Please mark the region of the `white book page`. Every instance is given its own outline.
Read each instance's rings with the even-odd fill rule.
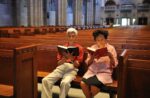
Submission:
[[[68,48],[77,48],[74,46],[68,46]]]
[[[58,47],[66,49],[68,48],[66,46],[58,45]]]
[[[95,52],[96,50],[96,49],[89,47],[87,47],[87,49]]]

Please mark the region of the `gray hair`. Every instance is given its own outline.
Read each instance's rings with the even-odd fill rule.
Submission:
[[[77,35],[78,35],[78,31],[74,28],[70,27],[72,28],[68,28],[67,31],[67,35],[69,32],[73,32]]]

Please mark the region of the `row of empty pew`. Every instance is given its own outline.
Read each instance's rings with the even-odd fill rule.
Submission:
[[[95,25],[91,26],[50,26],[34,27],[0,27],[0,37],[16,38],[20,37],[22,35],[27,36],[31,36],[37,34],[46,34],[51,33],[62,32],[66,31],[69,27],[77,28],[75,29],[79,30],[94,29],[98,28],[102,28],[103,27],[98,25],[94,26]]]

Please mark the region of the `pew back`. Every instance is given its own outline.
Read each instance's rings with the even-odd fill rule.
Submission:
[[[121,97],[123,98],[150,98],[150,93],[149,95],[150,87],[149,89],[150,85],[150,78],[148,77],[150,74],[150,60],[146,60],[134,59],[128,59],[126,67],[126,75],[125,73],[126,80],[125,89],[122,89],[122,92],[126,93],[123,95],[126,95]]]
[[[141,97],[145,98],[144,95],[144,94],[148,94],[146,93],[145,93],[141,90],[148,91],[140,88],[146,87],[143,85],[146,85],[141,83],[147,82],[146,83],[150,80],[145,78],[146,79],[142,79],[144,78],[144,74],[146,75],[150,75],[149,74],[146,70],[149,70],[148,63],[149,65],[150,59],[150,50],[128,50],[126,48],[120,56],[119,59],[119,68],[118,79],[119,77],[118,86],[118,98],[126,98],[130,97],[131,98],[135,98],[136,95],[136,98],[143,98]],[[138,81],[141,81],[143,82],[140,82],[138,85]],[[141,95],[136,93],[139,93],[140,90]],[[138,75],[141,74],[141,75],[139,78]],[[138,91],[135,90],[137,89]],[[148,69],[146,69],[147,67]],[[132,80],[131,78],[132,76]],[[135,86],[137,87],[134,87]]]
[[[36,46],[34,45],[29,45],[27,46],[17,47],[13,49],[10,49],[6,48],[0,49],[0,84],[7,85],[11,85],[9,86],[13,87],[13,94],[12,94],[14,98],[36,98],[37,96],[37,81],[36,60]],[[0,97],[4,97],[6,95],[0,94]],[[1,42],[0,44],[1,46]]]

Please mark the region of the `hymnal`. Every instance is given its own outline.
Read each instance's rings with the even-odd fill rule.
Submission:
[[[73,55],[74,56],[79,56],[79,48],[74,46],[70,46],[66,47],[67,46],[58,45],[57,48],[58,48],[58,52],[62,55],[63,55],[63,52],[69,53]]]
[[[99,49],[95,49],[90,47],[87,47],[88,52],[93,55],[93,54],[96,55],[97,58],[104,56],[106,56],[108,52],[107,47]]]

